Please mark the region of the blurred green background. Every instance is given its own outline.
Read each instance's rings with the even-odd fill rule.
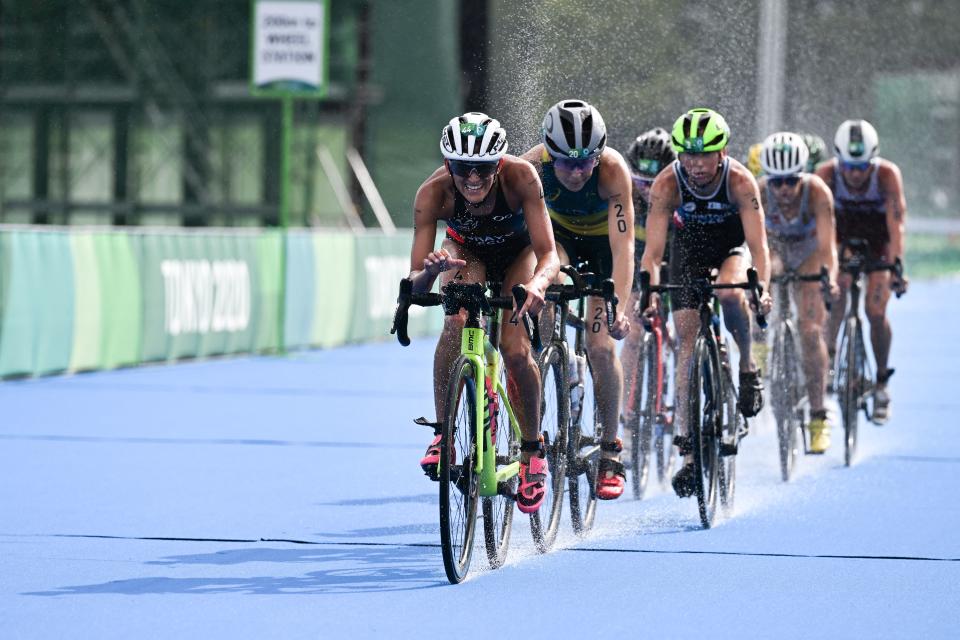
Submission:
[[[606,118],[612,145],[623,149],[636,134],[652,126],[667,126],[686,108],[703,105],[721,110],[733,128],[732,154],[743,157],[748,146],[764,137],[763,95],[774,85],[780,96],[774,120],[778,127],[816,132],[830,142],[836,126],[847,117],[869,118],[880,131],[882,155],[898,163],[904,174],[912,235],[910,253],[947,270],[957,270],[960,222],[960,13],[951,1],[826,0],[678,2],[647,0],[331,0],[329,90],[324,100],[297,100],[294,111],[292,226],[344,227],[346,211],[333,186],[340,180],[368,227],[378,224],[345,155],[350,147],[362,157],[396,225],[411,226],[411,201],[420,182],[439,164],[437,137],[446,120],[464,110],[486,110],[506,125],[515,154],[536,143],[543,111],[560,98],[579,97],[594,102]],[[0,0],[0,222],[73,225],[272,226],[279,221],[280,103],[249,95],[250,0]],[[773,75],[763,76],[773,58],[781,60]],[[771,6],[780,22],[770,23]]]

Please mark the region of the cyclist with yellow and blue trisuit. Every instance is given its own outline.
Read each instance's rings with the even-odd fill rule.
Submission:
[[[588,270],[601,278],[613,278],[617,298],[622,302],[629,298],[632,285],[634,265],[634,212],[629,169],[621,154],[607,145],[607,130],[602,117],[595,107],[582,100],[562,100],[549,109],[544,118],[541,130],[541,142],[521,156],[534,165],[543,183],[545,204],[551,219],[561,263],[577,265],[585,263]],[[622,371],[614,340],[623,339],[630,330],[630,324],[621,302],[611,330],[603,322],[591,323],[586,338],[586,350],[594,375],[594,392],[602,423],[601,450],[596,495],[601,499],[616,499],[623,493],[626,472],[618,457],[623,448],[618,434],[622,387]],[[591,297],[589,301],[590,317],[601,317],[605,309],[602,298]]]

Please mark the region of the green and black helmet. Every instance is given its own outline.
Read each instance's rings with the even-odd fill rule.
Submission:
[[[827,159],[827,150],[825,142],[821,137],[815,134],[803,133],[801,135],[809,150],[809,157],[807,163],[806,172],[811,173],[817,165]]]
[[[730,130],[724,119],[719,113],[707,108],[696,108],[687,112],[676,120],[672,130],[671,141],[673,148],[679,153],[706,153],[719,151],[725,148],[730,136]]]

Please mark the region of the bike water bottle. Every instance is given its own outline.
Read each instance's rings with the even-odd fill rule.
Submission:
[[[585,378],[586,366],[586,358],[571,351],[570,360],[568,364],[568,383],[570,388],[571,418],[575,420],[579,417],[584,391],[584,386],[583,382]]]

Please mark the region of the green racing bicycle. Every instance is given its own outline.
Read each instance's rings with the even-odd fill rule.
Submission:
[[[412,294],[412,281],[403,279],[391,333],[396,333],[401,344],[408,345],[407,322],[409,305],[444,307],[445,315],[454,315],[465,309],[468,316],[461,335],[461,353],[453,365],[446,389],[446,414],[437,425],[420,418],[416,423],[433,426],[441,436],[439,476],[441,549],[446,576],[451,583],[460,583],[467,576],[472,558],[478,506],[482,509],[485,545],[490,566],[495,569],[505,562],[511,533],[520,464],[520,427],[507,393],[504,368],[498,349],[502,310],[521,306],[526,294],[522,286],[513,287],[514,297],[498,297],[496,285],[491,296],[484,284],[452,281],[441,287],[441,293]],[[541,359],[541,427],[548,466],[547,493],[539,510],[531,515],[531,528],[538,550],[547,551],[558,529],[566,470],[567,418],[563,409],[566,389],[562,361]]]

